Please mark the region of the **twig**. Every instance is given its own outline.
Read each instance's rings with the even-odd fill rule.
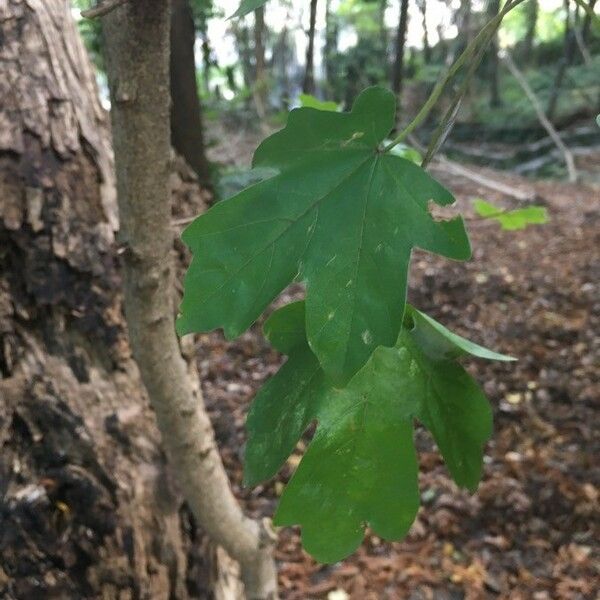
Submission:
[[[588,66],[591,64],[592,60],[589,50],[586,45],[583,39],[582,33],[576,22],[575,23],[574,15],[571,15],[571,24],[575,37],[576,42],[583,58],[585,64]]]
[[[595,13],[593,7],[582,0],[574,0],[576,4],[583,8],[583,9],[588,15],[592,21],[599,25],[600,25],[600,16]]]
[[[427,117],[441,96],[446,86],[453,78],[467,61],[479,50],[481,45],[486,47],[491,39],[490,31],[494,32],[508,12],[525,0],[514,0],[511,2],[509,1],[499,14],[489,20],[475,37],[469,44],[450,68],[442,80],[437,83],[429,97],[419,112],[406,128],[401,131],[383,150],[385,153],[401,142],[419,126]]]
[[[478,184],[515,199],[521,202],[529,202],[535,198],[535,192],[531,190],[529,191],[523,191],[512,186],[507,185],[499,181],[483,175],[465,167],[456,162],[449,159],[442,155],[438,155],[435,159],[436,162],[432,165],[436,169],[463,177]],[[422,152],[426,150],[415,137],[411,135],[409,138],[410,144]]]
[[[518,82],[531,103],[541,124],[546,130],[563,156],[567,169],[570,182],[577,182],[577,172],[573,156],[571,152],[563,142],[560,136],[546,115],[537,97],[521,72],[517,67],[508,51],[504,50],[500,56],[501,59]]]
[[[92,19],[104,16],[108,14],[115,9],[129,1],[127,0],[106,0],[99,4],[94,7],[81,11],[81,16],[88,19]]]
[[[177,228],[182,227],[187,225],[193,221],[197,218],[197,214],[196,216],[180,218],[179,219],[175,219],[171,221],[171,225],[173,228]]]
[[[437,159],[435,166],[440,170],[455,174],[507,196],[514,198],[521,202],[529,202],[535,198],[535,193],[532,191],[523,191],[514,187],[492,179],[463,166],[440,155]]]
[[[483,58],[491,39],[496,35],[501,23],[501,19],[496,22],[495,27],[491,27],[489,32],[482,42],[477,52],[472,59],[467,72],[450,106],[436,129],[428,146],[427,152],[421,164],[422,168],[426,167],[443,144],[449,135],[455,123],[463,98],[467,92],[470,83]],[[507,10],[511,10],[508,3]]]

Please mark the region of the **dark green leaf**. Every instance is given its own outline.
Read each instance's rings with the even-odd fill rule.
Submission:
[[[412,418],[417,412],[416,397],[410,394],[410,387],[402,396],[390,374],[396,370],[409,368],[409,355],[398,355],[398,350],[379,347],[367,364],[351,381],[345,389],[330,388],[316,408],[319,424],[316,434],[298,468],[285,490],[274,520],[277,525],[301,525],[303,544],[306,550],[320,562],[334,562],[342,559],[355,550],[362,540],[366,523],[377,534],[387,539],[401,539],[411,526],[419,506],[416,456],[412,438]]]
[[[398,157],[380,152],[379,145],[394,125],[395,98],[389,91],[377,87],[367,89],[358,97],[350,113],[338,113],[302,108],[291,111],[286,128],[262,142],[254,155],[254,166],[276,168],[280,173],[211,208],[184,231],[183,238],[195,255],[186,277],[178,329],[181,334],[223,327],[228,338],[237,337],[256,319],[272,299],[295,278],[307,282],[306,327],[309,344],[325,371],[339,382],[346,382],[367,360],[377,345],[394,345],[402,322],[411,249],[415,246],[456,259],[469,258],[470,247],[461,217],[436,222],[428,212],[429,199],[445,206],[455,201],[451,194],[416,165]]]
[[[272,344],[280,351],[290,355],[287,361],[280,369],[261,389],[254,400],[247,419],[247,427],[249,438],[246,448],[244,479],[245,485],[253,485],[272,476],[291,453],[300,437],[316,414],[316,406],[327,389],[323,372],[316,358],[309,348],[306,339],[304,320],[304,302],[295,302],[275,312],[265,323],[265,333]]]
[[[407,321],[412,320],[411,327],[412,333],[422,350],[433,360],[453,360],[468,354],[480,358],[502,361],[515,361],[515,358],[492,351],[452,332],[430,317],[411,306],[407,306]]]
[[[361,543],[365,523],[385,539],[399,539],[405,535],[418,509],[417,467],[412,437],[412,420],[418,418],[431,431],[453,477],[458,484],[473,489],[480,478],[483,446],[491,432],[491,412],[487,401],[475,382],[454,359],[465,354],[486,358],[510,359],[465,340],[409,305],[407,315],[408,327],[402,330],[394,348],[377,348],[367,363],[343,389],[336,388],[324,375],[301,333],[302,303],[296,303],[276,312],[266,324],[269,338],[291,354],[279,373],[257,394],[248,419],[248,438],[246,461],[246,481],[256,482],[273,475],[285,460],[310,422],[317,419],[318,428],[306,454],[284,493],[275,520],[280,525],[301,524],[305,548],[318,560],[330,562],[342,559]]]

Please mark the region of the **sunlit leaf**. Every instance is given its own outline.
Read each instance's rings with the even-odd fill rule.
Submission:
[[[405,159],[410,161],[416,164],[420,164],[423,158],[419,152],[414,148],[405,144],[399,143],[394,145],[390,151],[393,155],[398,156]],[[383,143],[385,146],[393,140],[387,139]]]
[[[480,217],[497,221],[503,230],[515,230],[524,229],[530,225],[547,223],[549,219],[546,208],[542,206],[531,205],[523,208],[512,210],[505,210],[494,205],[482,199],[478,199],[473,201],[474,210]]]
[[[339,109],[339,105],[335,102],[331,101],[324,101],[320,100],[309,94],[300,94],[299,99],[302,107],[314,108],[314,109],[326,111],[336,111]]]

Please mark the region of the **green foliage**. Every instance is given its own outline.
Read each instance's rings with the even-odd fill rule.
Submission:
[[[302,107],[291,112],[286,128],[266,139],[254,154],[254,166],[278,169],[278,175],[247,189],[197,218],[181,236],[195,255],[186,277],[178,329],[180,334],[222,327],[229,339],[244,332],[283,288],[295,279],[307,282],[306,327],[309,344],[326,373],[340,383],[348,381],[365,363],[378,345],[393,346],[402,325],[411,249],[416,246],[460,261],[470,257],[470,246],[461,217],[436,222],[427,211],[430,199],[442,206],[454,203],[454,197],[420,168],[406,160],[380,150],[380,145],[395,124],[395,97],[383,88],[368,88],[357,99],[350,113],[333,113]]]
[[[386,539],[400,539],[405,535],[413,521],[419,506],[416,457],[412,439],[413,419],[421,421],[431,432],[456,483],[473,490],[480,478],[483,445],[491,433],[491,412],[484,395],[456,359],[468,354],[486,359],[513,360],[475,344],[449,331],[437,322],[408,305],[405,323],[394,348],[377,348],[366,364],[343,389],[337,388],[327,377],[309,348],[304,327],[304,303],[297,302],[276,311],[265,324],[265,334],[276,348],[289,355],[289,359],[254,399],[247,423],[249,437],[246,450],[245,481],[250,485],[273,476],[290,453],[311,421],[318,420],[316,435],[284,493],[274,521],[280,525],[300,524],[303,528],[303,543],[311,554],[323,562],[334,562],[351,553],[361,542],[365,525]]]
[[[300,94],[299,99],[302,107],[313,108],[318,110],[327,111],[332,111],[337,112],[340,107],[336,102],[330,101],[324,101],[320,100],[313,96],[309,94]]]
[[[508,211],[498,207],[482,199],[478,199],[473,202],[474,210],[480,217],[497,221],[503,230],[517,230],[524,229],[530,225],[547,223],[549,219],[546,208],[542,206],[531,205],[523,208]]]

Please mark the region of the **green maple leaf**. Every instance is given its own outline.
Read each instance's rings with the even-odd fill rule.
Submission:
[[[394,125],[395,101],[392,92],[373,86],[359,95],[350,113],[329,112],[306,108],[292,110],[286,127],[261,143],[254,156],[253,166],[277,169],[278,174],[214,206],[185,229],[182,238],[195,255],[185,278],[185,291],[178,323],[179,334],[222,328],[229,339],[245,331],[279,292],[295,279],[306,281],[306,328],[309,344],[324,370],[339,382],[345,382],[365,363],[377,345],[392,346],[396,341],[403,317],[411,249],[416,246],[458,260],[468,259],[471,250],[462,218],[436,222],[427,211],[430,199],[444,206],[454,202],[454,197],[416,164],[380,150],[380,145]]]
[[[275,517],[277,525],[301,524],[304,547],[321,562],[333,562],[344,558],[361,543],[366,525],[385,539],[401,539],[410,528],[419,506],[418,469],[413,440],[413,420],[418,419],[430,430],[454,479],[460,485],[474,490],[481,476],[483,447],[491,433],[491,412],[487,400],[475,382],[455,360],[467,354],[487,359],[508,360],[512,359],[483,348],[449,331],[437,322],[409,306],[407,313],[408,327],[403,328],[393,348],[378,347],[365,365],[342,390],[328,380],[309,348],[304,330],[304,303],[294,303],[276,312],[265,324],[266,334],[277,348],[291,355],[283,367],[263,388],[254,400],[247,422],[248,437],[245,466],[245,481],[252,484],[274,475],[311,421],[318,420],[316,433],[297,470],[285,490]]]

